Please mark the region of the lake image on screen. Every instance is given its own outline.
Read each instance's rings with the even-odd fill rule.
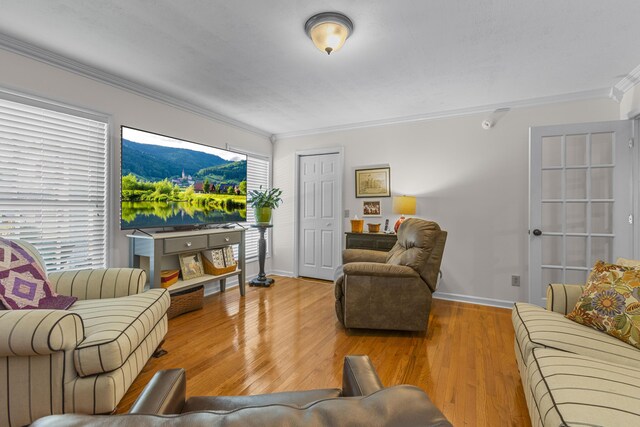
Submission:
[[[207,223],[219,223],[242,222],[246,220],[246,156],[223,150],[123,127],[122,138],[121,229],[185,226]]]

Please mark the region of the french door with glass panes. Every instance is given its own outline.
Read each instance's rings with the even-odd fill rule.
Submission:
[[[632,209],[633,203],[632,161],[633,157],[632,125],[630,121],[605,122],[537,127],[530,128],[530,143],[529,302],[544,306],[546,302],[546,288],[549,283],[585,283],[588,273],[596,260],[612,262],[618,257],[632,257],[633,245]]]

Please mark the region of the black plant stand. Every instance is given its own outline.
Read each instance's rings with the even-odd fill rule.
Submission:
[[[259,241],[259,273],[258,277],[250,281],[249,286],[270,287],[274,283],[274,279],[268,278],[265,273],[264,268],[266,253],[266,241],[264,235],[267,229],[273,226],[270,224],[252,224],[251,227],[258,228],[260,234]]]

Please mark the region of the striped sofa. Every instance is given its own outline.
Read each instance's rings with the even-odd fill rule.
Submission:
[[[49,279],[57,294],[77,296],[78,300],[67,310],[0,310],[0,426],[22,426],[48,414],[74,413],[95,414],[112,412],[134,380],[163,339],[167,331],[167,310],[171,301],[165,289],[153,289],[143,293],[146,275],[142,269],[110,268],[56,273],[49,274]],[[34,247],[24,242],[18,242],[41,264],[45,264]]]
[[[512,312],[512,319],[515,331],[515,353],[533,426],[640,426],[640,350],[609,335],[569,320],[564,315],[572,311],[582,292],[582,285],[550,284],[547,290],[547,309],[524,303],[516,303]]]

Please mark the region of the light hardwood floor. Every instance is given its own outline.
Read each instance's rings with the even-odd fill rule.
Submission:
[[[178,367],[187,369],[187,395],[242,395],[340,386],[343,357],[349,354],[369,354],[384,385],[411,384],[422,387],[455,426],[530,426],[529,418],[513,350],[514,335],[509,310],[440,300],[433,301],[428,333],[382,331],[344,330],[337,321],[334,310],[333,283],[273,276],[277,283],[271,288],[247,288],[246,297],[240,298],[236,287],[206,298],[203,309],[183,315],[169,321],[169,329],[164,347],[169,354],[158,359],[151,359],[120,403],[118,413],[126,412],[140,392],[157,370]]]

